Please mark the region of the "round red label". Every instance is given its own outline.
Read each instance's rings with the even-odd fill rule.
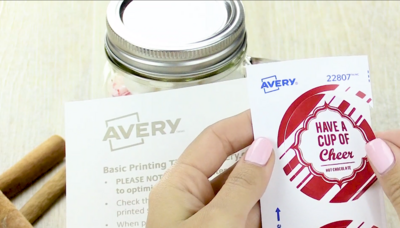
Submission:
[[[352,220],[340,220],[342,221],[338,221],[327,224],[319,228],[348,228],[352,227],[357,228],[377,228],[379,227],[372,225],[374,226],[368,226],[364,223],[366,222],[358,223],[356,223]]]
[[[306,195],[317,200],[325,199],[331,203],[341,203],[356,200],[375,182],[376,178],[368,162],[364,147],[366,143],[375,138],[372,130],[368,122],[362,115],[365,109],[358,107],[339,97],[325,93],[321,89],[315,93],[309,91],[299,97],[300,101],[296,100],[288,110],[282,120],[278,136],[278,146],[283,152],[279,158],[283,162],[285,174],[290,177],[290,181],[298,183],[297,188]],[[328,89],[332,89],[332,85],[329,85]]]

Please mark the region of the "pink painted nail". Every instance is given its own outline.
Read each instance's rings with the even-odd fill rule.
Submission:
[[[266,138],[257,138],[252,144],[248,150],[245,157],[245,161],[246,161],[260,165],[265,165],[269,159],[273,149],[273,146],[271,142]]]
[[[366,146],[367,156],[374,166],[379,173],[382,174],[391,169],[395,161],[393,153],[390,148],[385,142],[384,140],[378,138],[366,144]]]

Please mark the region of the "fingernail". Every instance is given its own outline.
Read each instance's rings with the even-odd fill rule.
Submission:
[[[245,161],[251,162],[260,165],[265,165],[269,159],[273,149],[273,146],[271,142],[266,138],[257,138],[252,144],[248,150],[245,157]]]
[[[366,149],[367,155],[369,159],[380,174],[382,174],[391,169],[394,162],[395,161],[393,153],[390,148],[385,142],[384,140],[378,138],[366,144]]]

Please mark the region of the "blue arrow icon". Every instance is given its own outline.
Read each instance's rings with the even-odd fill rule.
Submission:
[[[277,213],[277,221],[280,221],[280,215],[279,212],[280,214],[280,210],[278,207],[275,212]]]

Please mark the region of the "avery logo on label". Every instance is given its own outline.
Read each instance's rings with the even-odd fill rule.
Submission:
[[[261,79],[262,83],[260,88],[264,90],[264,93],[268,93],[272,92],[277,91],[282,87],[292,86],[296,84],[297,84],[296,79],[296,78],[285,79],[279,80],[276,75],[272,75],[274,76],[271,76]]]
[[[105,133],[103,137],[103,141],[108,141],[111,151],[115,151],[141,145],[145,143],[145,138],[155,136],[160,136],[168,134],[175,134],[182,118],[179,118],[172,120],[146,121],[141,122],[138,112],[126,115],[111,119],[105,121],[106,127]]]

